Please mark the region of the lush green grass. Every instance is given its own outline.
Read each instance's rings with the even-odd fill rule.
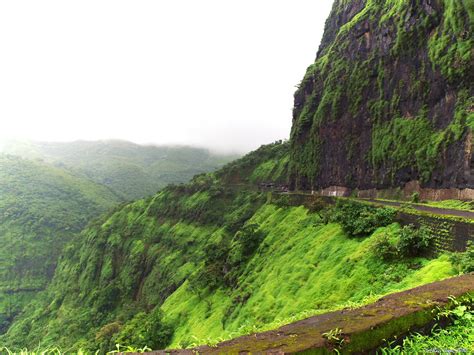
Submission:
[[[228,163],[224,168],[219,170],[216,175],[225,183],[230,184],[246,184],[250,183],[254,184],[262,182],[271,182],[286,183],[288,175],[289,147],[289,143],[280,140],[271,144],[265,145],[237,160]]]
[[[395,224],[379,229],[372,236],[362,240],[348,238],[337,224],[324,225],[303,207],[282,209],[272,205],[264,205],[248,223],[257,223],[266,237],[238,280],[238,286],[233,291],[223,288],[211,293],[195,293],[186,282],[166,300],[162,307],[167,319],[177,327],[171,346],[184,346],[204,342],[212,342],[279,325],[310,315],[350,305],[360,304],[374,299],[375,295],[381,295],[452,276],[454,271],[447,255],[431,261],[419,258],[385,264],[377,255],[368,252],[378,233],[395,233],[399,227]]]
[[[204,256],[202,251],[208,241],[239,229],[265,199],[254,192],[240,192],[226,191],[210,176],[201,176],[196,178],[193,184],[167,188],[152,198],[141,200],[115,211],[92,224],[82,235],[66,248],[57,269],[56,276],[46,293],[29,304],[23,315],[9,330],[8,334],[0,341],[16,349],[27,345],[31,348],[39,343],[54,346],[58,345],[66,349],[81,348],[91,351],[97,349],[104,351],[114,346],[114,341],[106,337],[97,337],[107,329],[124,329],[134,316],[144,311],[148,313],[154,306],[162,303],[196,268]],[[115,322],[116,328],[110,327]]]
[[[25,348],[17,351],[13,351],[6,347],[0,347],[0,354],[11,355],[63,355],[70,354],[70,352],[63,351],[62,349],[56,347],[46,348],[39,347],[35,349],[31,350]],[[106,354],[129,353],[142,353],[147,352],[152,350],[147,347],[140,348],[125,346],[120,346],[118,343],[115,350],[108,351]],[[79,355],[87,355],[91,354],[98,355],[101,353],[98,351],[92,352],[84,351],[80,349],[74,352],[74,354]]]
[[[375,246],[379,235],[397,235],[401,227],[389,222],[374,230],[372,224],[356,237],[347,236],[339,223],[329,223],[333,209],[324,209],[312,214],[304,207],[290,207],[281,202],[269,203],[266,194],[248,186],[250,177],[257,176],[256,182],[272,174],[286,175],[287,144],[278,143],[265,147],[215,173],[196,176],[190,184],[167,187],[152,197],[123,206],[95,221],[65,248],[54,278],[46,291],[34,299],[0,339],[1,343],[13,349],[41,346],[59,346],[69,353],[77,350],[106,352],[113,349],[118,342],[138,348],[146,346],[142,340],[150,336],[157,341],[154,346],[188,346],[201,343],[209,343],[259,330],[270,329],[311,315],[345,307],[352,307],[373,301],[382,295],[451,276],[456,273],[448,256],[444,255],[432,260],[418,257],[385,261],[381,259]]]
[[[452,310],[443,313],[452,319],[453,324],[443,329],[439,325],[435,325],[430,334],[423,335],[418,333],[412,335],[402,340],[402,345],[394,345],[390,347],[379,349],[379,354],[415,354],[438,353],[463,353],[470,354],[474,353],[474,312],[472,309],[472,301],[466,305],[460,304]]]
[[[474,353],[474,312],[463,304],[460,304],[452,310],[445,311],[440,314],[452,318],[452,324],[445,328],[441,328],[437,323],[433,328],[430,334],[423,334],[415,333],[403,339],[400,345],[394,345],[387,347],[381,348],[376,352],[381,355],[404,354],[422,354],[438,352],[465,353]],[[67,353],[58,348],[28,350],[24,349],[20,351],[14,352],[6,348],[0,348],[0,353],[20,355],[61,355]],[[271,323],[263,327],[247,328],[241,332],[252,331],[258,331],[266,329],[274,329],[281,325],[301,319],[317,313],[311,310],[310,312],[303,312],[293,317],[276,322]],[[139,353],[152,350],[146,347],[142,348],[126,347],[118,346],[116,350],[111,350],[108,354],[120,352],[132,352]],[[219,338],[193,338],[194,342],[192,345],[204,342],[211,344],[215,343],[219,340],[223,340],[226,336]],[[345,307],[352,307],[361,305],[363,303],[369,303],[373,301],[375,296],[367,297],[366,301],[358,304],[350,303],[346,304]],[[78,349],[77,354],[80,355],[91,354]],[[238,332],[227,336],[240,334]]]
[[[265,197],[249,191],[223,192],[202,179],[196,185],[166,189],[152,199],[138,201],[106,217],[83,233],[83,243],[78,241],[67,248],[54,280],[45,295],[31,304],[2,340],[11,346],[59,345],[65,349],[108,350],[114,347],[114,339],[121,339],[120,332],[134,322],[134,316],[160,305],[164,315],[163,323],[175,329],[171,346],[188,346],[196,343],[215,342],[221,339],[278,326],[309,315],[343,307],[367,303],[377,296],[451,276],[455,273],[447,256],[432,260],[420,258],[405,259],[387,263],[369,250],[380,233],[396,233],[400,227],[395,224],[376,230],[370,237],[349,238],[336,223],[325,224],[317,214],[313,214],[303,207],[281,207],[271,204],[262,204]],[[257,234],[264,236],[237,265],[229,259],[239,247],[236,237],[244,235],[247,226],[258,226]],[[209,250],[223,248],[225,257],[209,262]],[[198,283],[202,272],[211,278],[209,283]],[[233,264],[230,270],[221,272]]]

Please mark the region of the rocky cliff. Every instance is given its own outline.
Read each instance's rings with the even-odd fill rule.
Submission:
[[[310,66],[295,95],[291,140],[290,181],[291,188],[305,190],[341,186],[357,189],[400,187],[411,181],[419,181],[424,188],[474,188],[474,167],[472,151],[472,129],[474,125],[474,2],[470,0],[335,0],[315,63]]]

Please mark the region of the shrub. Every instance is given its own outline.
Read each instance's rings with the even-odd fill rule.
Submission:
[[[113,340],[114,335],[120,332],[122,328],[122,324],[119,322],[113,322],[105,325],[97,331],[95,336],[96,342],[96,346],[99,351],[105,353],[116,345]]]
[[[399,240],[398,247],[400,255],[405,256],[418,256],[422,255],[426,253],[432,248],[434,240],[428,228],[424,227],[417,228],[413,225],[408,225],[401,228],[399,234]]]
[[[213,290],[223,285],[224,278],[229,269],[228,260],[230,246],[229,241],[224,238],[218,242],[213,242],[207,245],[204,249],[204,264],[202,268],[189,279],[191,290],[199,293],[200,290],[208,289]]]
[[[0,334],[3,334],[7,332],[10,326],[13,318],[6,314],[0,313]]]
[[[123,325],[119,322],[114,322],[104,325],[96,334],[96,338],[97,340],[108,339],[112,337],[112,336],[120,331]]]
[[[229,261],[231,265],[237,265],[247,260],[256,250],[259,246],[264,237],[263,233],[259,229],[259,225],[255,224],[248,224],[236,233],[232,241],[230,254],[229,255]]]
[[[465,273],[474,272],[474,241],[468,241],[466,251],[462,253],[453,253],[451,256],[451,261],[453,265],[457,268],[460,273]]]
[[[395,259],[399,256],[398,244],[398,240],[394,240],[386,233],[378,235],[374,242],[372,246],[372,250],[374,254],[380,256],[387,261]]]
[[[420,199],[419,196],[419,192],[414,192],[411,197],[411,202],[414,203],[419,203]]]
[[[234,287],[238,276],[246,262],[251,258],[264,238],[264,234],[259,229],[259,224],[248,224],[237,231],[231,241],[225,237],[219,241],[211,243],[204,248],[204,267],[190,278],[190,286],[192,290],[197,292],[203,289],[213,290],[221,286]]]
[[[395,210],[388,208],[381,208],[350,200],[348,201],[338,200],[333,212],[333,221],[341,224],[344,232],[350,236],[358,237],[367,236],[374,232],[377,228],[389,225],[394,221]]]
[[[118,334],[114,338],[116,344],[138,348],[148,347],[152,349],[160,349],[165,347],[170,343],[173,333],[173,329],[170,325],[163,322],[163,315],[160,309],[157,306],[151,313],[147,314],[143,312],[136,314],[134,318],[125,324]]]
[[[397,233],[391,237],[387,232],[377,236],[372,246],[372,250],[375,255],[380,256],[385,260],[388,261],[403,257],[414,257],[423,255],[430,251],[433,245],[434,240],[428,229],[424,227],[417,228],[413,225],[403,226]]]
[[[96,291],[95,299],[93,304],[95,308],[96,308],[98,312],[106,313],[112,311],[119,301],[121,293],[120,287],[118,287],[116,282],[113,282],[105,287]]]

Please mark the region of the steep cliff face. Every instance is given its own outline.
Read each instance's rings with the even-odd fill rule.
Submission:
[[[474,2],[470,0],[335,0],[315,63],[310,66],[296,93],[291,134],[290,185],[295,189],[312,189],[340,186],[362,189],[404,186],[408,181],[418,181],[424,186],[434,188],[454,187],[459,188],[474,188],[474,166],[471,146],[474,123]]]

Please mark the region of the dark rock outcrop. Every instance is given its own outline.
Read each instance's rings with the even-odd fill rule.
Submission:
[[[292,189],[307,190],[338,186],[361,189],[400,187],[411,181],[420,181],[422,187],[437,188],[474,188],[474,167],[472,149],[472,131],[474,124],[474,11],[467,1],[415,0],[394,1],[386,0],[336,0],[329,18],[316,61],[310,66],[295,95],[291,141],[290,184]]]

